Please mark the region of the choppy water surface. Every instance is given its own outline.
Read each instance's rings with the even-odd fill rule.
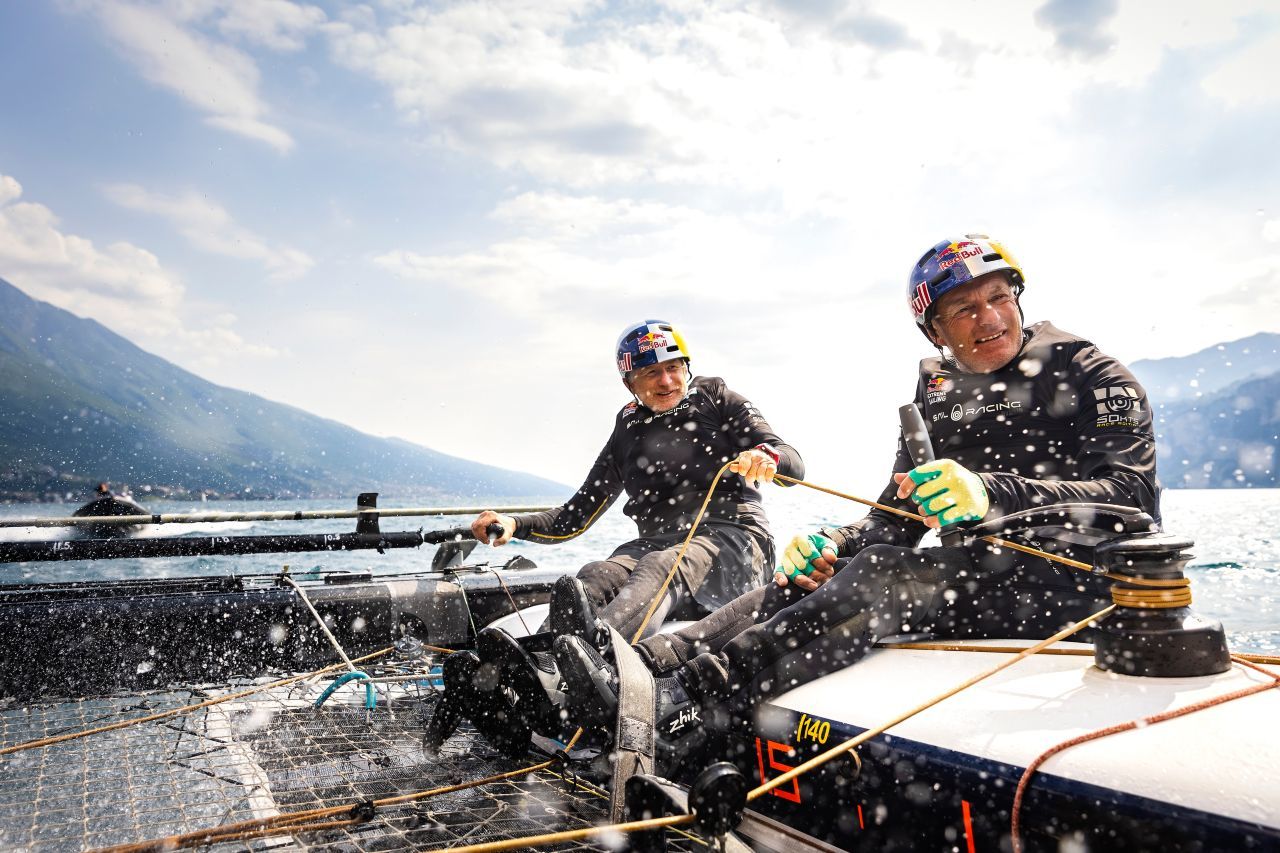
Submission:
[[[1224,622],[1233,650],[1280,653],[1280,497],[1280,490],[1169,490],[1162,498],[1166,529],[1197,540],[1190,572],[1197,611]],[[370,570],[381,575],[427,568],[432,549],[424,548],[377,553],[370,551],[314,554],[289,554],[85,562],[0,564],[0,583],[276,572],[287,563],[295,574],[314,569]],[[615,506],[585,535],[555,547],[516,542],[497,550],[479,546],[470,561],[500,564],[520,552],[541,565],[572,567],[607,554],[613,546],[635,535],[632,523]],[[826,495],[796,488],[768,491],[768,510],[778,539],[825,524],[844,524],[862,515],[862,507]],[[235,522],[212,525],[172,525],[158,528],[153,535],[231,535],[354,531],[353,519],[304,522]],[[266,501],[212,504],[161,502],[146,504],[154,512],[232,512],[286,508]],[[469,518],[427,518],[383,519],[383,530],[439,529],[464,524]],[[1,516],[68,515],[74,506],[0,506]],[[56,530],[0,529],[0,539],[44,539]],[[294,502],[288,509],[346,508],[331,502]],[[382,506],[422,506],[418,501],[382,499]]]

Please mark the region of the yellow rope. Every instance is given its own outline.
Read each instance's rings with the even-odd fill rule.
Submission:
[[[298,824],[304,821],[313,821],[349,812],[357,803],[348,803],[341,805],[317,808],[263,818],[251,819],[169,837],[102,848],[94,853],[141,853],[204,846],[215,841],[226,841],[299,831]],[[480,779],[372,801],[375,809],[404,804],[433,796],[465,790],[494,782],[510,779],[552,766],[557,762],[553,760]]]
[[[682,562],[687,549],[705,514],[715,490],[728,468],[734,463],[732,459],[721,467],[712,481],[711,485],[670,570],[657,594],[653,599],[640,625],[632,637],[630,642],[634,644],[641,638]]]
[[[802,486],[913,520],[924,522],[924,516],[874,501],[869,500],[777,473],[775,479]],[[1057,555],[995,536],[982,536],[981,540],[997,546],[1036,556],[1093,574],[1093,568],[1090,564]],[[1157,588],[1176,587],[1190,585],[1187,579],[1153,579],[1132,577],[1105,572],[1104,577],[1129,584]],[[1168,607],[1187,606],[1190,602],[1189,596],[1186,604],[1168,604],[1120,605],[1123,606]]]

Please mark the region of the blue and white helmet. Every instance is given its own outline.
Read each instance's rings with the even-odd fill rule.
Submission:
[[[618,339],[616,349],[616,365],[621,376],[625,377],[631,372],[640,368],[675,359],[689,360],[690,356],[682,336],[671,323],[661,320],[646,320],[627,326]]]
[[[1018,263],[1003,245],[982,234],[970,234],[959,240],[946,240],[938,243],[925,253],[913,267],[909,281],[908,297],[911,310],[917,324],[923,331],[932,315],[931,306],[943,295],[953,289],[989,273],[1005,270],[1011,271],[1014,292],[1020,295],[1025,278]]]

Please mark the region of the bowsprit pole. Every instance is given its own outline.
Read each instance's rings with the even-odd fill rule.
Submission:
[[[355,518],[371,515],[384,517],[476,515],[487,509],[506,514],[546,511],[555,507],[531,505],[527,506],[487,507],[440,507],[339,510],[301,510],[215,513],[192,513],[110,516],[27,518],[0,519],[0,528],[19,527],[55,527],[89,525],[124,525],[187,523],[210,523],[240,521],[289,521]]]

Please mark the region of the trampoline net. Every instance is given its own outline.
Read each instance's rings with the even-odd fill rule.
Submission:
[[[79,850],[158,839],[251,819],[410,794],[515,770],[537,760],[516,761],[501,756],[469,727],[462,726],[433,758],[422,750],[423,725],[440,697],[432,681],[426,678],[381,688],[375,710],[363,707],[363,688],[343,686],[319,709],[314,702],[328,680],[280,687],[157,721],[0,756],[0,849]],[[213,845],[218,849],[300,849],[334,851],[435,850],[608,823],[608,800],[598,788],[545,771],[378,809],[370,821],[346,827]],[[0,748],[173,709],[242,690],[241,684],[162,691],[148,694],[6,705],[0,709]],[[706,850],[707,843],[677,830],[668,830],[668,843],[673,850]],[[618,838],[557,845],[556,850],[603,850],[617,847]],[[395,674],[392,666],[369,674]]]

